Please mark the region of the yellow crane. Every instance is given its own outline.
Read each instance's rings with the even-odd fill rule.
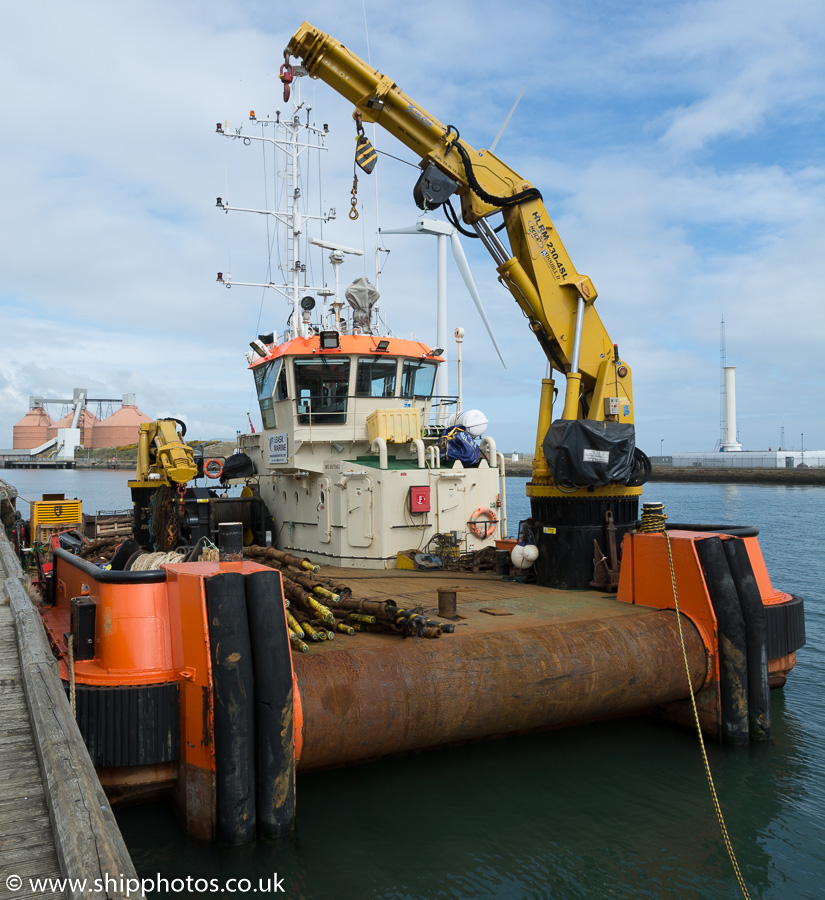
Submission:
[[[192,448],[184,440],[186,430],[185,423],[173,418],[163,418],[140,425],[135,478],[128,482],[134,505],[134,537],[144,549],[172,550],[177,544],[180,522],[184,515],[183,500],[186,484],[197,476],[198,471]],[[173,491],[177,492],[178,502],[172,501]]]
[[[649,461],[635,446],[631,369],[618,353],[595,308],[597,292],[590,278],[577,272],[545,208],[539,190],[489,151],[468,145],[454,125],[445,125],[397,87],[392,79],[378,72],[332,37],[305,22],[288,42],[280,75],[286,89],[294,74],[292,56],[298,57],[309,76],[321,79],[353,104],[359,133],[363,122],[375,122],[418,155],[422,171],[413,191],[417,205],[427,210],[442,206],[454,225],[461,227],[449,200],[453,194],[460,198],[462,222],[471,227],[493,257],[501,283],[505,285],[526,317],[552,368],[563,373],[566,382],[561,417],[553,421],[554,379],[543,378],[532,477],[528,488],[541,556],[537,566],[541,582],[561,587],[584,587],[589,583],[593,568],[581,565],[584,554],[589,558],[604,528],[616,527],[619,536],[636,524],[641,485],[649,471]],[[488,219],[501,213],[509,247],[502,241]]]
[[[177,419],[165,418],[141,424],[138,439],[138,450],[135,480],[128,483],[131,488],[147,488],[158,487],[162,484],[185,484],[196,477],[197,467],[194,461],[192,448],[184,442],[185,425]]]

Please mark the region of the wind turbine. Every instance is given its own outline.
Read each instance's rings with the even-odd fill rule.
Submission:
[[[447,360],[448,335],[447,330],[446,281],[446,245],[449,237],[454,259],[502,364],[506,368],[505,363],[476,287],[455,227],[446,222],[425,218],[420,219],[412,226],[395,229],[381,229],[381,234],[428,234],[437,236],[437,316],[436,345],[442,350],[442,354]],[[441,365],[438,369],[435,387],[436,396],[445,397],[449,394],[447,365]]]

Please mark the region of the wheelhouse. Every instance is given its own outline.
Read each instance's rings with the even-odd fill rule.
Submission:
[[[341,335],[338,347],[323,350],[320,337],[298,338],[271,349],[269,355],[252,366],[264,429],[310,426],[315,427],[353,425],[375,408],[421,408],[422,421],[428,421],[437,369],[443,360],[422,343],[392,338],[381,340],[365,335]]]

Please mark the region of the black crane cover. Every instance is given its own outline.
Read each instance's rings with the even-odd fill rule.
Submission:
[[[582,420],[558,420],[552,423],[543,442],[543,450],[556,484],[582,486],[605,486],[612,483],[625,485],[635,483],[638,477],[634,464],[636,453],[634,425],[613,422]]]

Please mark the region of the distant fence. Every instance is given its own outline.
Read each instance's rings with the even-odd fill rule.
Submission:
[[[727,452],[684,454],[673,454],[671,465],[675,467],[704,468],[720,469],[725,468],[820,468],[825,467],[825,452],[817,451],[779,451],[763,453]]]

